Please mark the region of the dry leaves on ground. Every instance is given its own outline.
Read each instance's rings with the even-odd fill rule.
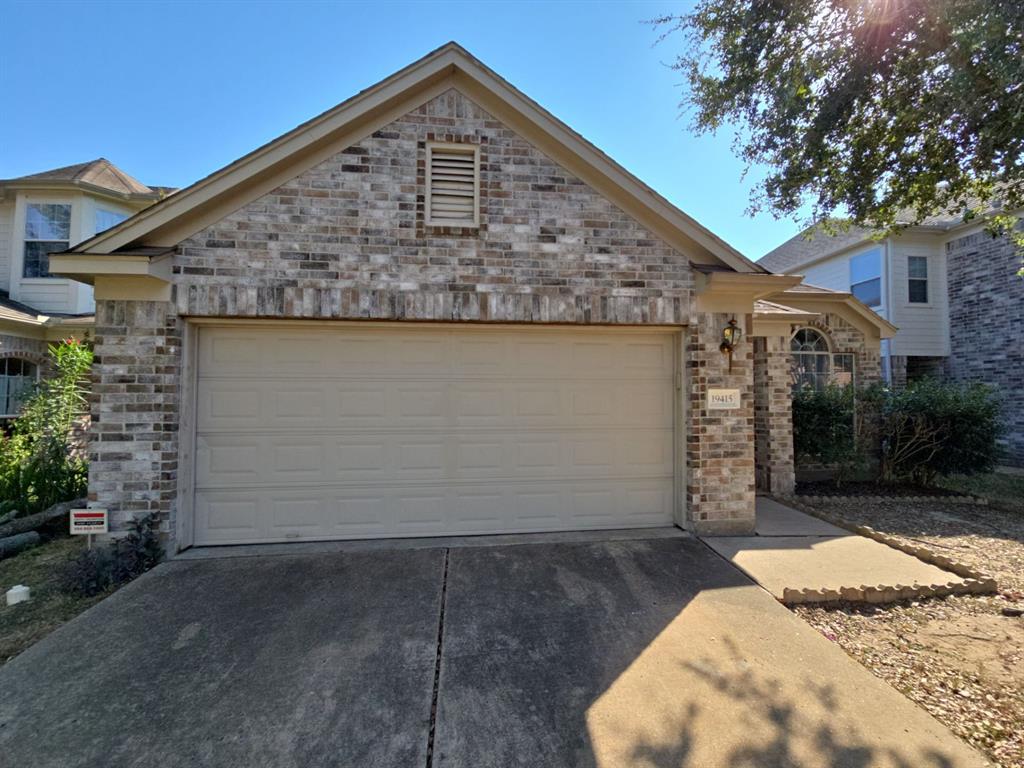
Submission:
[[[1024,618],[1003,616],[1003,608],[1024,608],[1024,516],[982,507],[940,501],[912,503],[897,499],[876,502],[854,499],[816,504],[820,508],[845,519],[919,544],[923,542],[942,554],[997,577],[1001,593],[993,596],[964,596],[904,602],[886,606],[844,604],[837,607],[797,607],[794,611],[866,666],[929,711],[955,733],[986,754],[1002,768],[1024,768]]]

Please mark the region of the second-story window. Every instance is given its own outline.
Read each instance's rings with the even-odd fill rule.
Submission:
[[[908,299],[910,303],[928,303],[928,259],[924,256],[908,256]]]
[[[71,204],[36,203],[27,205],[24,242],[23,276],[27,278],[42,278],[49,277],[49,253],[68,250],[70,238]]]
[[[881,306],[881,249],[874,249],[853,257],[850,261],[850,292],[858,299],[869,307],[876,308]]]
[[[98,209],[95,213],[95,233],[99,233],[117,225],[126,219],[128,215],[119,212],[102,209]]]

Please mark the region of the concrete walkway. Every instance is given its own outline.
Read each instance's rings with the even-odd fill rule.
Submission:
[[[763,497],[758,497],[756,535],[751,537],[708,537],[703,540],[717,552],[742,570],[780,600],[787,600],[786,590],[830,590],[857,599],[850,590],[869,587],[919,584],[935,587],[964,581],[961,577],[875,541],[852,533]]]

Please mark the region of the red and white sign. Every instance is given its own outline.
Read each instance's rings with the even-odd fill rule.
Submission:
[[[101,509],[70,510],[70,531],[71,535],[92,534],[108,533],[108,519],[107,510]]]

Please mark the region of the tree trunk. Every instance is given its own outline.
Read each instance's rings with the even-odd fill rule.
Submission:
[[[34,530],[45,524],[69,513],[72,508],[84,507],[87,499],[78,499],[73,501],[59,503],[42,512],[15,519],[5,524],[0,527],[0,538],[7,537]]]
[[[4,538],[0,538],[0,560],[14,555],[25,549],[38,545],[41,541],[41,537],[37,532],[31,531]]]

